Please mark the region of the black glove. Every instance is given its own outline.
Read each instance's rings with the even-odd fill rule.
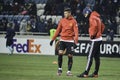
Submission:
[[[54,41],[52,39],[50,42],[50,46],[52,46]]]
[[[7,38],[5,35],[5,40]]]
[[[89,38],[94,39],[95,39],[96,36],[92,36]]]
[[[73,46],[75,50],[77,47],[77,45],[75,44]]]

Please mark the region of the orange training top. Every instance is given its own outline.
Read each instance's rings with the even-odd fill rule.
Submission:
[[[52,40],[56,40],[55,39],[60,33],[60,38],[63,40],[74,40],[76,44],[77,42],[78,44],[78,26],[76,21],[71,15],[68,19],[66,18],[62,18],[59,23],[56,31],[52,39]]]
[[[89,21],[89,26],[90,24],[89,31],[89,36],[92,37],[90,36],[95,36],[95,40],[96,38],[100,38],[101,37],[104,30],[105,26],[100,19],[100,15],[95,11],[93,11],[90,16]]]

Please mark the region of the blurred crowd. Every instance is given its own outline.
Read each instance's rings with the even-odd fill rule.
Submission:
[[[0,14],[3,15],[7,15],[5,14],[10,15],[20,15],[18,14],[27,15],[36,15],[36,4],[34,2],[30,2],[28,3],[24,1],[26,0],[0,0]]]
[[[64,7],[71,7],[72,11],[72,15],[76,18],[77,21],[79,26],[79,30],[80,34],[86,34],[88,33],[87,28],[88,30],[88,22],[83,16],[82,12],[83,10],[86,6],[89,7],[94,10],[94,9],[98,11],[101,15],[101,18],[103,22],[104,22],[106,26],[104,34],[110,34],[111,31],[113,35],[114,34],[120,34],[120,1],[118,0],[47,0],[46,5],[44,8],[44,15],[62,15],[63,17],[63,13]],[[41,20],[39,15],[38,17],[36,11],[37,13],[36,2],[35,4],[34,0],[0,0],[0,15],[28,15],[30,16],[29,20],[23,19],[22,19],[18,21],[14,19],[12,20],[8,20],[8,19],[4,17],[1,19],[0,20],[0,31],[6,31],[7,25],[7,23],[11,22],[13,23],[15,27],[15,31],[20,32],[45,32],[49,34],[49,30],[57,27],[57,24],[51,20],[53,19],[51,18],[47,20],[43,19],[42,18]]]
[[[105,30],[105,33],[107,33],[109,29],[114,31],[115,34],[119,34],[118,33],[120,34],[120,31],[116,31],[118,30],[117,29],[119,30],[120,28],[120,1],[118,0],[48,0],[47,4],[46,2],[45,10],[44,14],[47,15],[63,15],[64,6],[65,7],[71,7],[72,11],[72,13],[76,18],[79,25],[80,33],[89,33],[86,31],[88,27],[88,23],[87,22],[84,18],[82,14],[83,9],[87,6],[88,7],[89,7],[94,10],[94,9],[98,11],[101,15],[101,18],[106,25],[106,29],[108,30]]]

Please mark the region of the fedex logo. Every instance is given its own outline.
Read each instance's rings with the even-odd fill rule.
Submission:
[[[12,44],[13,49],[20,53],[20,52],[27,53],[25,52],[32,53],[41,53],[40,49],[41,45],[39,44],[34,44],[34,39],[29,39],[25,42],[27,43],[20,44],[22,43],[17,43],[17,39],[14,39],[13,42],[13,46]]]

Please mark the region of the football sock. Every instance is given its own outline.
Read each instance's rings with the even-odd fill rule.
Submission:
[[[95,69],[94,74],[98,74],[100,63],[100,58],[95,58]]]
[[[61,68],[62,68],[62,63],[63,57],[62,56],[64,55],[58,55],[58,67]]]
[[[73,57],[68,57],[68,71],[71,71],[72,66],[73,62]]]
[[[12,53],[13,52],[13,48],[12,48],[9,46],[6,47],[9,49],[10,53]]]
[[[58,68],[58,70],[62,70],[62,68]]]
[[[88,75],[88,71],[85,71],[84,74]]]

